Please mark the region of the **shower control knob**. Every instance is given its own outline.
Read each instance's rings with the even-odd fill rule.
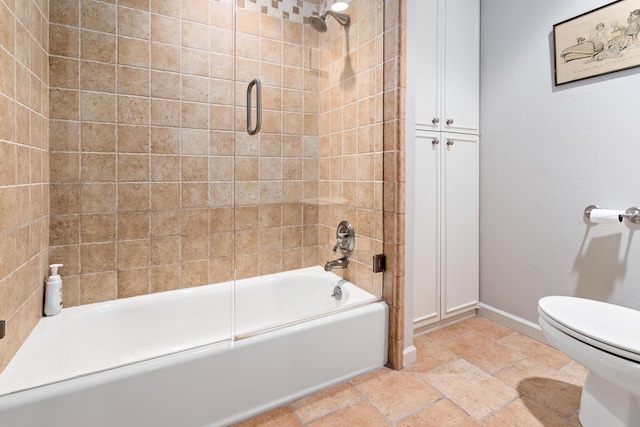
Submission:
[[[344,256],[345,255],[352,253],[355,247],[355,232],[352,226],[348,221],[341,221],[338,226],[336,232],[336,243],[333,249],[333,251],[335,254],[339,248],[341,252]]]
[[[451,125],[455,122],[454,121],[453,119],[447,119],[446,122],[446,124],[450,126]]]
[[[433,118],[432,120],[432,124],[435,125],[439,123],[440,121],[440,119],[438,118]]]

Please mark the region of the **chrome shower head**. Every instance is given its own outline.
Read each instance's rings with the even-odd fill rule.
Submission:
[[[309,18],[309,22],[314,29],[320,32],[326,32],[327,30],[326,19],[327,15],[333,16],[340,25],[344,26],[348,26],[350,22],[350,15],[342,13],[338,13],[328,10],[317,16],[313,16]]]
[[[327,27],[326,24],[325,19],[318,16],[313,16],[309,18],[309,22],[312,27],[317,31],[323,33],[327,31]]]

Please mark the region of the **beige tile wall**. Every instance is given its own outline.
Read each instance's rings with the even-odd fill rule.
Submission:
[[[0,371],[5,367],[42,315],[43,286],[47,271],[49,204],[49,163],[48,142],[49,78],[47,58],[48,32],[48,2],[44,0],[0,0],[0,320],[6,320],[6,337],[0,341]]]
[[[390,270],[385,279],[385,296],[392,308],[392,318],[399,319],[402,307],[397,298],[389,302],[389,294],[400,295],[400,276],[393,269],[396,255],[403,252],[393,244],[384,246],[383,238],[391,237],[387,223],[397,225],[395,198],[396,145],[382,142],[397,127],[389,114],[394,114],[384,73],[396,71],[382,61],[387,58],[388,10],[394,2],[355,0],[350,3],[351,24],[346,30],[328,18],[329,31],[322,35],[299,23],[277,19],[250,9],[237,8],[235,20],[230,4],[213,1],[112,3],[84,0],[51,10],[51,30],[52,109],[51,132],[52,181],[51,259],[67,263],[64,300],[67,306],[270,273],[324,263],[332,254],[336,225],[344,218],[355,226],[358,241],[346,278],[381,296],[383,276],[371,273],[371,256],[387,252]],[[247,83],[258,75],[262,79],[264,94],[264,124],[260,136],[251,137],[246,134],[245,92]],[[400,334],[393,321],[391,335],[396,343]]]
[[[52,261],[64,262],[65,302],[67,306],[230,279],[236,267],[238,278],[315,264],[329,258],[336,225],[343,217],[355,223],[359,244],[348,277],[379,294],[382,280],[370,273],[370,256],[383,250],[389,255],[389,272],[385,276],[385,298],[392,308],[390,359],[403,347],[398,338],[403,311],[404,275],[400,267],[405,239],[401,231],[404,182],[396,182],[403,156],[402,117],[396,115],[398,90],[401,1],[353,1],[349,12],[354,22],[345,34],[329,19],[329,35],[322,39],[308,27],[253,12],[239,12],[236,25],[227,2],[132,0],[121,1],[63,0],[53,2],[50,14],[47,1],[0,1],[3,26],[0,30],[0,65],[3,77],[0,88],[0,147],[3,163],[0,185],[3,200],[0,223],[0,318],[8,319],[8,334],[0,351],[0,369],[7,363],[42,313],[42,283],[46,275],[48,241]],[[232,129],[244,127],[244,85],[258,72],[265,85],[265,115],[272,119],[258,139]],[[238,61],[232,62],[232,25],[238,29]],[[381,206],[384,210],[384,236],[381,232]],[[235,71],[240,82],[234,89],[233,80]],[[385,67],[378,65],[384,50]],[[232,263],[235,248],[238,264]]]
[[[54,1],[50,29],[51,107],[51,207],[50,260],[64,263],[64,303],[68,306],[229,280],[270,273],[317,264],[318,240],[318,98],[319,60],[318,37],[301,24],[285,21],[251,10],[238,8],[235,21],[231,3],[208,0],[130,0],[115,2],[87,0]],[[259,75],[264,89],[264,123],[260,136],[250,137],[246,134],[245,92],[248,82]]]
[[[352,263],[344,273],[346,278],[375,295],[382,295],[382,274],[373,274],[372,269],[372,256],[383,252],[383,50],[384,9],[382,0],[352,0],[346,13],[350,14],[351,20],[349,27],[342,27],[332,18],[327,18],[328,31],[320,36],[320,64],[322,72],[320,81],[319,216],[320,264],[337,256],[330,252],[335,243],[336,228],[341,220],[347,220],[352,224],[356,233],[356,246],[352,259]]]
[[[279,19],[247,9],[237,9],[236,67],[236,127],[239,131],[235,135],[236,277],[243,278],[317,265],[317,239],[318,119],[318,105],[317,93],[319,74],[318,35],[302,24]],[[246,132],[246,84],[259,75],[263,86],[263,125],[259,136],[248,136]]]
[[[240,277],[323,263],[330,255],[336,224],[343,218],[353,221],[360,241],[348,276],[370,290],[380,293],[381,279],[369,273],[371,255],[384,249],[389,257],[384,299],[392,306],[390,362],[400,360],[403,304],[403,194],[401,120],[394,106],[399,97],[399,30],[401,2],[385,1],[383,9],[372,1],[352,1],[350,12],[354,23],[342,34],[329,19],[330,33],[322,40],[310,28],[249,11],[238,13],[238,59],[235,65],[231,48],[233,18],[229,4],[216,1],[176,2],[137,0],[120,1],[64,0],[53,2],[50,14],[47,1],[0,1],[3,26],[0,30],[0,62],[3,78],[0,88],[0,148],[4,165],[0,183],[4,209],[0,212],[2,258],[0,264],[0,318],[8,320],[8,334],[0,351],[0,369],[8,362],[42,313],[42,283],[46,275],[48,241],[52,261],[65,262],[65,306],[231,279],[235,266]],[[275,118],[275,125],[266,126],[257,140],[238,132],[235,151],[232,122],[242,129],[244,85],[258,71],[265,87],[265,117]],[[253,59],[243,57],[241,49],[252,49],[260,41],[259,55]],[[243,83],[233,86],[234,65]],[[51,186],[48,192],[49,157],[51,161]],[[239,263],[233,264],[234,242]],[[384,70],[378,64],[384,50]]]
[[[348,11],[352,21],[348,29],[344,29],[329,17],[327,21],[330,30],[320,38],[320,60],[322,72],[320,81],[319,214],[319,264],[336,256],[330,251],[335,241],[335,228],[342,219],[350,221],[356,230],[357,246],[353,258],[355,262],[345,273],[345,277],[376,295],[382,295],[390,308],[389,341],[389,365],[397,369],[402,368],[402,356],[404,348],[404,320],[405,188],[405,82],[406,49],[405,42],[405,0],[351,0]],[[371,256],[383,252],[387,257],[387,269],[382,277],[371,272]]]

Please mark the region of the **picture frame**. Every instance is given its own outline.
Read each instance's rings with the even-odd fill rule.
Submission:
[[[632,68],[640,66],[640,0],[619,0],[553,25],[555,86]]]

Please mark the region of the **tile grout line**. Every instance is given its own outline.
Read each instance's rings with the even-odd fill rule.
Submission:
[[[350,382],[357,391],[363,396],[363,400],[361,401],[366,401],[382,416],[385,421],[391,425],[393,425],[392,424],[386,416],[370,399],[368,395],[367,395],[351,380]],[[372,372],[374,372],[379,371],[385,369],[389,369],[384,367]],[[367,375],[366,373],[362,376]]]
[[[306,423],[303,423],[294,409],[289,404],[289,407],[294,413],[299,420],[302,426],[308,426],[314,423],[327,417],[335,414],[345,410],[351,407],[368,400],[367,396],[362,395],[360,400],[355,401],[339,407],[317,418],[310,420]]]
[[[473,418],[480,423],[483,424],[483,422],[482,421],[486,419],[492,415],[499,412],[516,401],[520,399],[524,396],[522,393],[518,392],[517,391],[518,395],[509,401],[504,403],[504,404],[497,408],[491,411],[483,416],[479,418],[471,417]]]
[[[395,424],[404,420],[420,412],[425,409],[430,407],[443,400],[447,400],[454,405],[459,408],[459,407],[443,394],[440,392],[441,396],[435,400],[406,413],[394,420],[391,424],[395,426]]]
[[[509,388],[517,392],[518,396],[510,401],[480,418],[476,418],[470,415],[475,420],[479,421],[489,416],[490,415],[503,409],[517,400],[526,397],[540,406],[549,412],[559,415],[562,419],[563,417],[554,410],[543,403],[536,400],[529,396],[526,396],[508,384],[496,377],[499,373],[520,363],[526,360],[530,360],[537,361],[546,365],[545,363],[533,357],[527,355],[518,350],[511,347],[507,346],[511,350],[515,351],[523,356],[522,358],[502,368],[493,374],[488,372],[460,355],[454,351],[450,350],[460,358],[456,360],[463,360],[487,374]],[[420,374],[420,378],[444,396],[456,406],[468,414],[463,408],[461,408],[447,396],[436,387],[428,383],[424,378],[425,373]],[[466,333],[446,341],[434,342],[433,344],[445,343],[470,334]],[[455,362],[455,360],[429,370],[428,372],[440,369]],[[563,370],[577,362],[573,361],[561,369]],[[519,333],[515,332],[505,337],[501,338],[501,340]],[[491,339],[494,342],[503,345],[496,340]],[[573,414],[571,416],[564,418],[569,420]],[[558,372],[560,371],[548,366]]]
[[[470,364],[465,358],[459,357],[459,359],[454,360],[445,364],[432,369],[422,374],[420,379],[439,393],[440,393],[443,398],[447,400],[456,407],[462,411],[475,421],[477,418],[468,413],[466,410],[461,407],[454,401],[437,387],[431,384],[424,378],[424,374],[428,373],[441,368],[452,364],[460,360],[463,360]],[[477,365],[472,364],[473,366]],[[438,399],[441,400],[443,399]]]

